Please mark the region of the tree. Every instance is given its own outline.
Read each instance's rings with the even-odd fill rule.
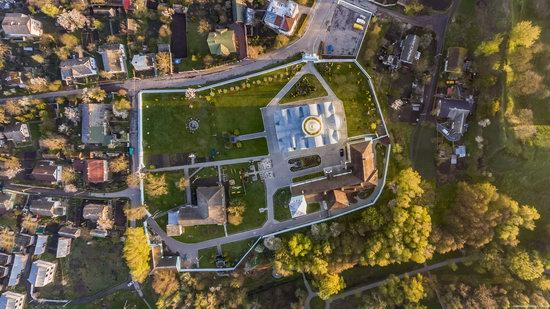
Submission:
[[[177,274],[175,271],[167,270],[160,270],[154,272],[152,286],[154,291],[160,296],[168,296],[174,293],[179,290],[179,282],[176,275]]]
[[[239,198],[234,198],[230,200],[230,205],[227,209],[228,217],[228,222],[233,225],[239,225],[242,223],[243,219],[243,215],[245,211],[245,205],[243,200]]]
[[[64,166],[62,170],[62,174],[61,177],[64,184],[73,184],[77,179],[77,174],[73,167]]]
[[[519,74],[515,74],[511,84],[511,89],[514,94],[523,96],[527,95],[531,95],[535,94],[540,91],[543,86],[543,77],[534,71],[532,70],[528,70]]]
[[[73,32],[79,29],[84,28],[87,23],[87,18],[79,11],[75,9],[70,10],[72,11],[63,10],[63,12],[57,16],[57,23],[69,32]]]
[[[44,137],[39,140],[39,144],[41,148],[45,148],[51,150],[63,150],[65,147],[67,143],[67,138],[64,137],[60,135],[51,134]]]
[[[127,158],[123,155],[117,157],[109,162],[109,168],[112,173],[118,173],[127,171],[129,166],[129,162]]]
[[[128,227],[125,233],[126,238],[123,251],[126,262],[130,270],[130,274],[134,280],[140,283],[143,283],[147,277],[150,270],[149,261],[150,251],[145,233],[143,227],[135,227],[137,228]]]
[[[523,249],[515,249],[507,258],[507,264],[510,271],[519,278],[523,280],[530,281],[534,280],[541,277],[544,272],[545,267],[540,257],[538,252],[534,251],[530,253]]]
[[[326,300],[332,295],[336,294],[345,288],[345,283],[343,278],[337,274],[327,274],[320,279],[317,284],[319,289],[318,295],[321,299]]]
[[[396,181],[396,185],[398,193],[396,198],[397,204],[401,207],[408,207],[412,200],[413,199],[425,193],[421,186],[421,178],[418,172],[410,168],[401,171],[398,176]]]
[[[107,94],[104,90],[98,87],[93,87],[95,88],[89,88],[85,90],[82,96],[82,101],[85,103],[90,103],[93,101],[98,102],[102,102],[106,99]]]
[[[286,46],[289,42],[289,38],[286,36],[282,34],[278,34],[275,39],[274,48],[279,49]]]
[[[424,6],[417,0],[413,0],[404,6],[404,10],[405,14],[410,15],[415,15],[423,11],[424,10]]]
[[[421,274],[411,277],[406,274],[401,281],[396,275],[390,275],[385,284],[379,287],[379,292],[384,298],[388,302],[393,306],[390,307],[401,306],[405,304],[412,304],[420,302],[426,295],[424,288],[424,280]]]
[[[156,176],[152,174],[148,174],[145,178],[145,191],[149,196],[153,197],[157,197],[168,194],[168,188],[164,174]]]
[[[128,205],[124,208],[124,212],[126,216],[129,221],[135,220],[139,220],[145,217],[147,213],[146,205],[142,205],[138,207],[132,207]]]
[[[10,47],[6,44],[2,42],[0,42],[0,69],[3,69],[5,65],[5,58],[8,54],[10,50]]]
[[[27,83],[27,88],[31,93],[35,93],[47,91],[48,89],[48,80],[42,77],[33,77],[35,78],[30,78]]]
[[[45,4],[40,8],[43,13],[48,16],[54,18],[59,15],[60,11],[58,7],[48,2],[48,3]]]
[[[312,243],[310,238],[305,235],[301,233],[296,233],[295,235],[294,233],[288,242],[288,245],[289,251],[292,256],[304,256],[309,253],[312,248]]]
[[[127,176],[127,183],[130,188],[137,188],[140,186],[141,178],[137,173],[133,173]]]
[[[211,27],[207,20],[203,18],[202,17],[199,21],[198,30],[199,33],[204,34],[210,32],[210,29]]]
[[[130,110],[131,108],[131,104],[129,100],[125,98],[121,98],[113,103],[114,107],[114,108],[120,111],[126,110]]]
[[[11,100],[7,100],[4,106],[4,108],[5,112],[11,116],[13,116],[13,117],[21,115],[24,111],[24,109],[19,105],[17,101]]]
[[[15,177],[22,169],[22,167],[20,161],[17,157],[13,156],[11,156],[4,160],[4,176],[8,177],[10,179]]]
[[[257,58],[260,55],[264,53],[264,47],[259,45],[257,46],[250,45],[247,50],[248,52],[248,56],[253,59]]]
[[[178,182],[177,185],[178,189],[182,190],[182,191],[186,189],[189,185],[190,183],[188,179],[184,177],[181,177]]]
[[[100,229],[105,230],[109,230],[113,228],[114,224],[114,218],[113,220],[111,216],[104,216],[100,218],[99,218],[97,222],[97,227]]]
[[[167,52],[160,52],[156,54],[156,61],[158,70],[163,74],[170,74],[172,71],[171,58],[169,53]]]
[[[519,46],[530,47],[540,38],[541,28],[538,26],[534,26],[531,21],[522,21],[515,24],[512,29],[510,33],[509,44],[509,49],[512,50]]]
[[[75,35],[67,33],[64,34],[63,34],[59,37],[59,41],[63,46],[64,47],[70,50],[74,48],[79,44],[79,40]]]
[[[474,54],[477,56],[487,56],[498,53],[500,51],[500,47],[503,41],[504,37],[502,33],[497,33],[492,39],[485,41],[482,42],[476,49]]]

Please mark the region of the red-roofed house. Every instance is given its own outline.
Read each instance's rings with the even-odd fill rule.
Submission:
[[[108,162],[107,160],[99,159],[87,159],[86,162],[86,178],[88,183],[101,183],[109,181],[110,177],[109,173]]]

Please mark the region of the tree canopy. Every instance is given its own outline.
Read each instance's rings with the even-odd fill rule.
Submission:
[[[124,257],[129,268],[132,278],[137,282],[143,283],[149,274],[150,268],[149,262],[150,256],[150,250],[144,230],[141,226],[136,228],[128,227],[125,234],[126,239],[124,245]]]

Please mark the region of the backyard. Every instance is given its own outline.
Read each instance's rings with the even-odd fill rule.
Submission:
[[[256,238],[252,238],[234,242],[221,245],[223,255],[228,263],[233,267],[239,261],[252,246],[256,240]]]
[[[198,226],[184,227],[184,231],[182,235],[173,237],[175,239],[182,242],[187,243],[195,243],[217,238],[226,236],[225,235],[223,226],[219,225],[196,225]]]
[[[316,67],[339,99],[343,101],[346,116],[348,132],[348,136],[353,136],[376,132],[377,127],[381,122],[367,79],[355,64],[337,63],[318,63]],[[352,84],[350,81],[356,81]]]
[[[164,195],[157,197],[145,196],[145,202],[149,209],[151,213],[158,211],[163,212],[171,209],[175,207],[184,205],[186,202],[186,195],[185,190],[181,190],[177,185],[179,181],[184,175],[180,172],[172,172],[168,173],[158,173],[155,175],[164,175],[165,177],[168,189],[168,193]]]
[[[296,69],[286,68],[271,73],[218,88],[213,88],[196,94],[196,98],[186,99],[185,93],[143,94],[143,115],[144,147],[147,157],[154,155],[163,155],[181,153],[193,153],[198,157],[213,156],[217,159],[226,159],[267,154],[267,144],[264,138],[255,139],[241,142],[229,142],[227,137],[228,133],[236,135],[260,132],[264,130],[260,109],[266,105],[295,73]]]
[[[290,90],[284,96],[279,103],[283,104],[286,103],[316,98],[327,96],[327,93],[318,79],[314,75],[310,74],[305,74],[301,79],[297,81]]]

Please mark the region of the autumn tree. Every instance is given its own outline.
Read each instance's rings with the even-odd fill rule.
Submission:
[[[65,10],[60,14],[58,15],[57,19],[57,23],[62,27],[69,32],[73,32],[79,29],[84,28],[87,23],[87,17],[83,15],[80,11],[73,9],[69,11]]]
[[[109,168],[112,173],[118,173],[127,171],[129,167],[129,162],[126,156],[122,155],[117,157],[109,162]]]
[[[140,186],[141,178],[137,173],[133,173],[129,175],[128,175],[126,179],[127,185],[131,188],[137,188]]]
[[[157,197],[168,194],[168,188],[165,176],[164,174],[156,176],[153,174],[148,174],[145,178],[145,191],[149,196],[153,197]]]
[[[0,69],[3,69],[5,65],[5,59],[8,54],[10,50],[9,46],[5,43],[4,42],[0,42]]]
[[[199,33],[204,34],[208,33],[209,32],[211,27],[207,20],[203,18],[202,17],[199,21],[198,30]]]
[[[98,87],[93,87],[95,88],[89,88],[84,92],[82,96],[82,101],[85,103],[98,102],[102,102],[106,99],[107,94],[104,90]]]
[[[17,157],[13,156],[11,156],[4,160],[3,175],[10,179],[15,177],[22,169],[22,167],[20,161]]]
[[[289,38],[285,35],[281,34],[278,34],[275,39],[274,48],[279,49],[286,46],[289,42]]]
[[[336,274],[328,274],[324,276],[319,280],[316,284],[319,290],[318,294],[321,299],[325,300],[344,289],[346,285],[345,284],[344,280],[340,275]]]
[[[159,270],[154,272],[152,286],[154,291],[159,295],[159,299],[157,303],[157,308],[176,308],[172,306],[180,303],[180,297],[178,291],[180,287],[179,281],[177,277],[177,272],[169,270]]]
[[[145,217],[147,213],[146,205],[142,205],[137,207],[133,207],[129,205],[127,205],[124,209],[125,216],[126,216],[129,221],[135,220],[139,220]]]
[[[67,33],[64,34],[63,34],[59,37],[59,41],[62,45],[64,47],[68,49],[68,50],[72,50],[74,48],[79,44],[79,40],[75,35]]]
[[[424,277],[420,274],[415,275],[417,276],[410,277],[406,275],[402,280],[394,275],[390,275],[385,284],[379,288],[379,292],[392,306],[400,306],[412,303],[417,303],[425,297],[426,293],[424,287]]]
[[[125,98],[121,98],[117,100],[116,100],[113,105],[115,109],[116,109],[120,111],[125,110],[130,110],[131,108],[131,104],[129,100]]]
[[[11,100],[7,100],[4,106],[4,108],[5,112],[11,116],[17,116],[21,115],[24,111],[24,109],[19,105],[17,101]]]
[[[41,148],[45,148],[51,150],[62,150],[66,147],[67,143],[67,138],[63,137],[64,136],[53,134],[51,134],[44,137],[39,140],[39,144]]]
[[[123,251],[126,262],[130,270],[130,274],[135,282],[143,283],[149,274],[150,268],[149,263],[150,251],[145,233],[143,227],[135,227],[137,228],[128,227],[125,233],[126,238]]]
[[[539,39],[541,31],[541,27],[533,25],[531,21],[522,21],[515,24],[512,29],[510,33],[509,42],[509,48],[512,52],[518,46],[530,47]]]
[[[157,69],[163,74],[170,74],[172,71],[171,57],[169,53],[167,52],[160,52],[156,54],[156,59]]]
[[[507,258],[507,264],[510,271],[519,278],[523,280],[530,281],[540,278],[544,274],[545,266],[538,252],[535,251],[529,252],[523,249],[515,249]]]
[[[60,12],[60,9],[56,6],[49,2],[45,4],[40,8],[43,13],[48,16],[54,18],[58,16]]]
[[[519,74],[514,74],[514,78],[512,81],[510,89],[515,94],[524,96],[528,95],[532,95],[540,91],[543,86],[543,81],[544,77],[532,70],[528,70]]]
[[[410,15],[414,15],[418,14],[424,10],[424,5],[423,5],[417,0],[413,0],[404,6],[404,10],[405,14]]]
[[[77,179],[77,174],[73,167],[66,166],[62,168],[62,173],[61,177],[64,184],[73,184]]]
[[[228,222],[233,225],[239,225],[242,223],[243,219],[243,215],[245,211],[245,205],[243,200],[238,198],[234,198],[230,200],[230,205],[227,209],[228,217]]]
[[[186,189],[190,184],[189,180],[185,177],[183,175],[178,181],[176,185],[178,189],[182,190],[182,191]]]
[[[477,56],[487,56],[498,53],[500,51],[500,47],[504,39],[504,37],[502,33],[497,33],[492,39],[481,42],[481,43],[477,48],[474,53]]]

